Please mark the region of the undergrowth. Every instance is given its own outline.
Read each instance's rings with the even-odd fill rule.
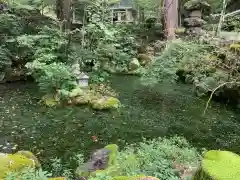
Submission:
[[[173,137],[168,139],[166,138],[160,138],[153,140],[149,141],[145,140],[142,143],[129,145],[124,149],[120,151],[117,157],[117,163],[111,168],[117,169],[117,176],[133,176],[140,175],[153,176],[158,178],[162,180],[180,180],[180,175],[178,171],[174,168],[174,164],[189,166],[197,166],[200,160],[200,156],[195,148],[192,147],[184,138],[178,137]],[[36,173],[32,170],[27,169],[20,173],[13,173],[8,176],[7,180],[13,180],[13,177],[21,177],[25,180],[25,177],[30,177],[35,180],[41,179],[51,176],[64,176],[71,180],[74,178],[73,169],[66,169],[67,166],[61,164],[61,160],[57,159],[54,159],[52,165],[52,170],[48,173],[41,170]],[[95,180],[110,179],[114,177],[107,172],[104,174],[98,175],[95,177],[90,178],[90,180]],[[74,158],[80,166],[83,162],[83,156],[78,154],[78,158]]]
[[[239,78],[240,67],[239,50],[239,44],[235,44],[223,46],[219,44],[208,43],[212,40],[208,38],[208,42],[204,41],[176,40],[168,43],[164,51],[160,56],[155,58],[155,61],[142,78],[142,82],[145,84],[150,85],[166,80],[180,80],[185,83],[189,83],[194,85],[195,93],[199,96],[204,96],[214,91],[214,96],[226,96],[227,99],[235,101],[239,98],[238,92],[240,79]],[[233,92],[229,94],[229,90]],[[220,85],[224,84],[224,86]]]

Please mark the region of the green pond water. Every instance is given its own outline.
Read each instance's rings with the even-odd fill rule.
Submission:
[[[225,149],[240,153],[240,113],[230,109],[226,105],[222,105],[212,102],[205,116],[202,116],[206,100],[197,98],[193,94],[191,86],[162,83],[150,88],[144,87],[140,85],[137,77],[129,76],[116,76],[112,78],[112,87],[119,93],[121,102],[124,106],[120,111],[110,112],[106,112],[94,111],[87,107],[71,107],[47,108],[38,103],[40,96],[35,85],[27,83],[19,83],[4,85],[0,85],[0,142],[2,151],[6,150],[6,141],[17,144],[19,149],[29,150],[35,153],[45,164],[50,158],[59,157],[67,159],[75,153],[80,152],[88,154],[93,150],[110,143],[117,143],[122,147],[128,143],[135,143],[141,141],[143,137],[148,138],[155,138],[161,136],[167,136],[180,135],[186,137],[195,147],[213,149]],[[97,143],[92,140],[91,136],[95,136],[99,139]]]

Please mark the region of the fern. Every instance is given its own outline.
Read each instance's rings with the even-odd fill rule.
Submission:
[[[18,17],[12,14],[4,13],[5,14],[0,14],[0,25],[1,23],[0,30],[0,35],[4,37],[4,35],[7,36],[13,36],[20,35],[23,29],[22,25],[21,24],[21,19]],[[0,40],[1,42],[2,40],[2,39]]]
[[[6,49],[0,46],[0,71],[3,72],[8,68],[11,67],[12,62],[11,61],[10,56],[10,52]]]

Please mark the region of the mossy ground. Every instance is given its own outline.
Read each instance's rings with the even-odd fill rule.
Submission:
[[[75,107],[71,106],[54,108],[47,108],[38,103],[41,97],[37,92],[37,87],[33,84],[14,84],[6,86],[1,85],[0,98],[0,120],[1,128],[0,137],[11,136],[13,140],[17,143],[20,150],[30,150],[40,158],[42,164],[47,165],[52,157],[62,157],[66,160],[76,152],[90,153],[97,148],[113,143],[118,144],[120,148],[128,143],[133,143],[142,141],[142,137],[151,138],[162,136],[183,135],[195,146],[217,149],[222,148],[240,153],[240,142],[238,141],[240,134],[240,124],[239,119],[240,115],[226,108],[227,107],[212,103],[204,117],[202,115],[206,100],[196,98],[191,91],[192,87],[161,84],[153,88],[144,88],[138,84],[138,78],[130,76],[121,76],[119,77],[114,77],[112,82],[113,86],[120,95],[120,101],[124,106],[118,111],[107,112],[95,111],[88,107]],[[92,140],[92,136],[97,136],[98,142]]]

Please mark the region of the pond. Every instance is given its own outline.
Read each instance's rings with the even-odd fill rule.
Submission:
[[[0,122],[1,126],[0,133],[0,146],[4,152],[9,149],[8,142],[17,144],[17,148],[23,150],[29,150],[37,154],[44,163],[55,157],[62,157],[66,160],[75,153],[80,152],[87,154],[93,150],[110,143],[118,143],[121,147],[129,143],[141,142],[143,138],[155,138],[161,136],[167,136],[180,135],[185,137],[196,147],[202,148],[225,149],[240,153],[240,116],[239,112],[232,110],[225,105],[211,102],[211,106],[209,107],[205,116],[201,115],[205,106],[206,100],[197,98],[193,95],[191,86],[180,84],[161,83],[153,87],[144,87],[140,85],[137,77],[129,76],[114,76],[112,79],[112,87],[120,94],[120,99],[124,106],[119,112],[106,112],[94,111],[87,107],[47,108],[38,103],[40,97],[38,93],[35,84],[24,83],[24,82],[5,85],[1,85],[0,96]],[[97,136],[98,142],[93,141],[92,136]]]

